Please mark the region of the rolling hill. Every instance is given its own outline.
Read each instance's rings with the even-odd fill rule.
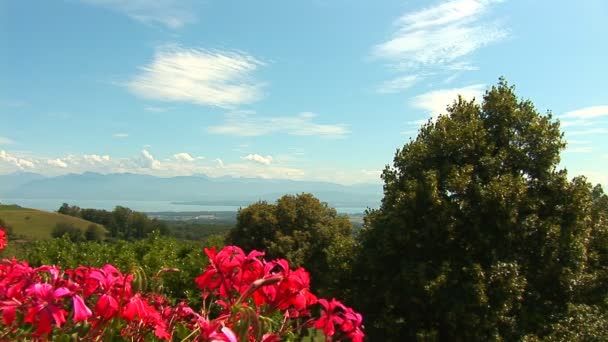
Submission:
[[[33,209],[25,208],[14,205],[0,205],[0,218],[7,224],[11,226],[14,234],[29,240],[47,239],[51,238],[51,232],[57,223],[69,223],[80,229],[84,230],[90,225],[95,223],[78,218],[56,213]]]

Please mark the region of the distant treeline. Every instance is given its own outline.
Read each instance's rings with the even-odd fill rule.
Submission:
[[[114,239],[136,240],[144,238],[154,231],[158,231],[160,235],[171,236],[178,239],[191,240],[203,240],[212,235],[223,234],[229,231],[234,226],[225,222],[211,223],[202,223],[190,221],[171,221],[161,220],[154,218],[149,218],[145,213],[134,211],[128,208],[117,205],[113,211],[85,208],[81,208],[77,206],[65,203],[58,209],[58,213],[81,218],[103,226],[107,229],[107,237]],[[55,237],[62,236],[65,232],[71,237],[73,241],[79,241],[83,239],[90,240],[99,240],[99,238],[90,238],[91,232],[87,231],[82,238],[77,234],[78,228],[71,229],[68,227],[59,227],[53,232]]]
[[[113,238],[130,240],[131,239],[141,239],[146,237],[154,231],[158,231],[162,235],[169,235],[170,231],[166,223],[155,219],[150,219],[143,213],[134,211],[128,208],[120,206],[116,206],[113,211],[94,209],[84,209],[77,206],[65,203],[59,208],[58,213],[81,218],[104,226],[107,230],[108,237]]]

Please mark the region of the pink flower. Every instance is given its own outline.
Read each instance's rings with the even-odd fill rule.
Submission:
[[[73,301],[74,316],[73,319],[77,322],[87,320],[92,314],[91,310],[88,308],[84,302],[83,298],[79,295],[75,295],[72,297]]]

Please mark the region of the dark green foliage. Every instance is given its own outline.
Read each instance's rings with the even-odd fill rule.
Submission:
[[[179,239],[194,240],[203,240],[212,235],[219,234],[225,234],[235,225],[222,223],[201,223],[194,221],[163,221],[167,226],[169,233],[169,235]]]
[[[311,194],[300,194],[295,196],[286,195],[277,200],[276,205],[261,201],[240,210],[237,215],[237,224],[227,237],[227,244],[237,245],[247,251],[254,249],[265,251],[269,259],[282,257],[286,258],[296,265],[304,266],[311,274],[313,289],[324,296],[342,292],[341,283],[350,270],[354,241],[352,233],[352,226],[347,216],[337,214],[336,210],[321,202]]]
[[[80,265],[99,267],[109,263],[114,265],[124,272],[130,272],[141,279],[136,282],[148,290],[160,290],[174,300],[189,298],[194,299],[192,303],[201,302],[195,298],[200,295],[194,283],[194,278],[202,273],[207,259],[203,251],[203,246],[210,246],[207,242],[199,243],[184,241],[180,241],[153,233],[148,238],[135,241],[88,242],[75,243],[66,235],[61,238],[31,242],[16,255],[20,259],[27,260],[32,266],[49,265],[59,265],[64,268],[74,268]],[[216,239],[209,243],[217,243]]]
[[[458,98],[436,122],[428,122],[420,131],[418,137],[397,151],[392,166],[383,170],[384,198],[379,210],[369,212],[360,236],[361,248],[355,271],[355,305],[366,314],[366,327],[371,340],[445,340],[456,341],[515,340],[532,333],[542,337],[551,333],[546,328],[568,314],[571,303],[583,302],[592,305],[606,299],[606,208],[606,198],[600,189],[593,190],[583,177],[569,181],[565,171],[556,170],[560,152],[565,146],[557,122],[538,113],[530,101],[518,100],[512,87],[503,80],[486,92],[481,105]]]
[[[168,235],[168,229],[165,223],[157,220],[148,218],[144,213],[133,211],[131,209],[120,206],[116,206],[114,210],[110,211],[94,209],[82,209],[77,206],[71,206],[65,203],[59,208],[58,213],[81,218],[98,224],[106,227],[108,237],[128,240],[135,239],[142,239],[146,237],[154,231],[158,231],[162,235]]]
[[[83,232],[80,229],[69,223],[57,223],[50,234],[54,238],[59,238],[65,236],[72,242],[77,242],[84,241],[85,237]]]
[[[85,239],[88,241],[101,241],[105,239],[106,232],[104,228],[100,226],[95,224],[90,224],[87,228],[84,234]]]

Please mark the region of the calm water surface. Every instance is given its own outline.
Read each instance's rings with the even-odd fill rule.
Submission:
[[[30,199],[8,198],[1,198],[0,203],[5,204],[16,204],[20,206],[50,211],[56,211],[64,202],[72,205],[76,205],[82,208],[89,208],[111,210],[118,205],[126,207],[136,211],[147,212],[170,211],[237,211],[241,206],[213,205],[196,205],[176,204],[169,201],[150,201],[128,200],[81,200],[59,199]],[[338,207],[336,211],[346,214],[353,214],[362,213],[367,209],[362,207]]]

